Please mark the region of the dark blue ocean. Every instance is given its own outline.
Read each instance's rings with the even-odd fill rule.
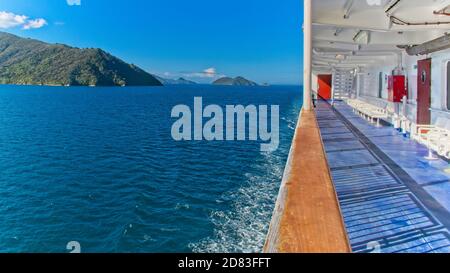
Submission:
[[[289,86],[255,87],[220,87],[199,85],[195,86],[104,88],[69,87],[0,86],[0,252],[68,252],[65,247],[69,241],[78,241],[83,252],[259,252],[263,246],[301,105],[301,87]],[[202,96],[204,104],[280,105],[280,148],[274,153],[261,152],[259,143],[247,141],[221,142],[175,142],[171,136],[171,126],[175,120],[170,117],[172,107],[178,104],[193,105],[194,96]]]

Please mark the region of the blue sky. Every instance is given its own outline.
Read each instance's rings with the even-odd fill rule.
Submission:
[[[200,82],[209,82],[220,76],[243,76],[260,83],[283,84],[299,84],[301,80],[302,46],[301,36],[302,14],[302,1],[295,0],[140,0],[4,0],[0,2],[0,30],[53,43],[63,43],[79,47],[96,47],[101,48],[126,61],[137,65],[149,72],[171,78],[183,76]]]

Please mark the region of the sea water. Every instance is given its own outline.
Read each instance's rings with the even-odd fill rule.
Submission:
[[[257,252],[262,249],[270,221],[301,105],[301,86],[231,87],[196,85],[187,86],[103,88],[77,87],[0,86],[0,252],[68,252],[68,243],[78,242],[81,252]],[[260,152],[260,143],[248,141],[216,142],[200,141],[174,141],[171,135],[171,109],[178,104],[192,105],[195,97],[202,97],[205,104],[231,105],[280,105],[280,147],[274,152]]]

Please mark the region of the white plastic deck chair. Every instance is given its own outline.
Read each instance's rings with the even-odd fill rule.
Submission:
[[[447,126],[447,122],[448,120],[441,117],[439,117],[434,125],[416,125],[416,129],[415,127],[416,132],[415,133],[418,141],[423,143],[428,141],[428,138],[438,133]]]
[[[428,155],[424,158],[431,161],[440,159],[433,153],[435,152],[439,153],[439,148],[441,145],[442,138],[445,133],[445,128],[447,125],[448,120],[441,117],[439,117],[434,125],[418,125],[417,128],[418,132],[417,133],[418,140],[426,145],[428,149]]]
[[[447,121],[444,129],[447,131],[447,136],[445,142],[444,144],[443,142],[443,147],[442,156],[450,160],[450,119],[447,119]],[[444,170],[446,173],[450,173],[450,163],[445,170],[444,168]]]

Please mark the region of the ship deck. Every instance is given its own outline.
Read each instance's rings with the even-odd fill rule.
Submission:
[[[391,126],[376,127],[352,112],[351,108],[343,102],[336,102],[333,108],[328,102],[319,101],[316,110],[316,114],[330,169],[351,246],[354,252],[381,252],[385,253],[400,252],[424,253],[429,252],[450,252],[450,175],[444,171],[450,164],[444,160],[429,161],[425,159],[427,148],[405,137]]]

